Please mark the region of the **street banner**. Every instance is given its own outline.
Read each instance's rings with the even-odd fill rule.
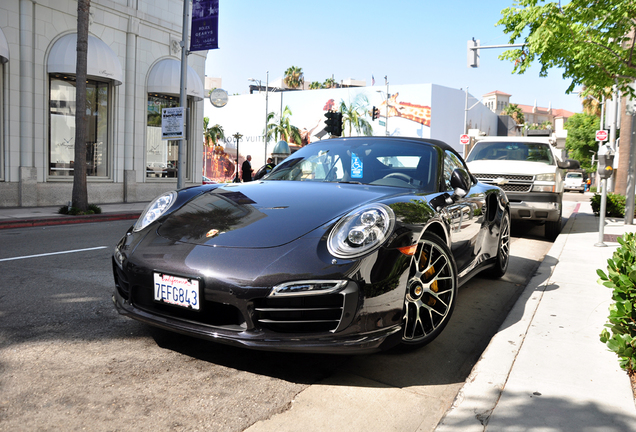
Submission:
[[[192,11],[191,34],[190,51],[208,50],[213,49],[218,49],[218,26],[219,0],[193,0]]]
[[[174,107],[172,108],[162,108],[162,120],[161,124],[162,128],[162,140],[175,140],[184,139],[184,107]]]

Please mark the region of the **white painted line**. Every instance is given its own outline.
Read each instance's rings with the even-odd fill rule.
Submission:
[[[107,248],[109,246],[100,246],[100,247],[72,250],[68,251],[64,251],[49,253],[33,255],[8,258],[0,259],[0,262],[32,258],[48,256],[73,253],[103,249]]]

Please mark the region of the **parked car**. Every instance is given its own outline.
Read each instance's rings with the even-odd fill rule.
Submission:
[[[334,353],[367,353],[399,345],[416,348],[432,341],[446,327],[455,306],[458,287],[483,270],[493,277],[500,277],[508,270],[510,240],[510,220],[508,200],[500,188],[477,182],[457,152],[441,141],[393,137],[358,137],[326,140],[308,144],[277,165],[265,179],[252,182],[196,186],[166,193],[153,200],[116,246],[112,262],[115,284],[114,301],[119,313],[161,328],[218,342],[255,349]]]
[[[218,183],[204,176],[202,176],[202,184],[216,184]]]
[[[488,184],[499,186],[504,190],[510,202],[512,220],[529,220],[545,226],[545,237],[553,241],[561,231],[562,221],[562,201],[564,186],[564,169],[579,169],[579,161],[571,160],[562,161],[556,149],[554,138],[537,136],[527,137],[478,137],[478,141],[471,150],[467,158],[468,167],[478,180]]]
[[[565,174],[564,187],[564,191],[578,191],[581,193],[585,193],[585,182],[583,174],[580,172],[568,172]]]

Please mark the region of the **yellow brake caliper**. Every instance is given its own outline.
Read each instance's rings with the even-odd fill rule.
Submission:
[[[424,267],[424,263],[428,262],[428,257],[426,252],[422,251],[420,262],[420,272]],[[423,275],[424,279],[427,280],[435,274],[435,270],[432,265]],[[434,296],[429,296],[427,303],[430,306],[434,306],[437,302]],[[430,287],[431,290],[437,293],[439,289],[438,286],[438,282],[434,281]]]

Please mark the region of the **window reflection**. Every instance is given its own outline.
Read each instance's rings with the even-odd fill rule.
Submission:
[[[49,115],[50,119],[49,156],[49,175],[54,176],[68,177],[73,175],[75,143],[75,136],[76,90],[74,78],[55,75],[50,78]],[[87,175],[95,177],[108,177],[108,113],[109,83],[87,80],[87,103],[86,110],[87,120],[86,151]]]
[[[151,178],[177,178],[178,156],[179,140],[162,140],[161,120],[162,108],[180,107],[180,97],[155,94],[148,95],[147,114],[146,153],[146,177]]]

